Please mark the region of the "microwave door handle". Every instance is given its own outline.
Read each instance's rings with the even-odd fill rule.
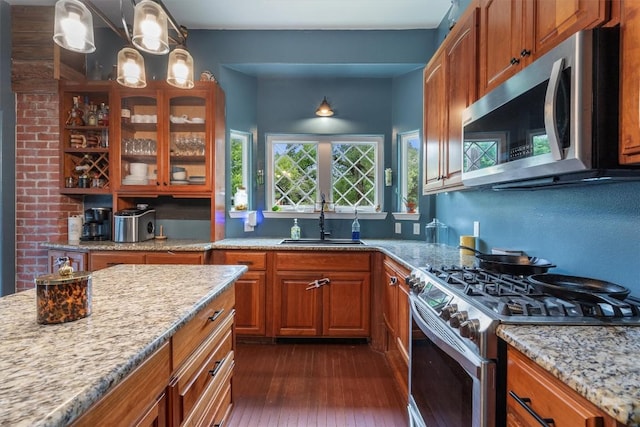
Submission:
[[[549,142],[551,152],[554,160],[562,160],[562,151],[561,142],[558,131],[558,127],[556,111],[556,100],[558,95],[558,91],[561,80],[561,76],[564,66],[564,57],[553,63],[548,86],[546,91],[544,109],[544,122]]]

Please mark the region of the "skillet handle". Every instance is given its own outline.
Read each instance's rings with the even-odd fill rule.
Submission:
[[[471,251],[478,255],[484,255],[484,253],[473,248],[461,245],[460,246],[459,244],[458,249],[463,249]]]

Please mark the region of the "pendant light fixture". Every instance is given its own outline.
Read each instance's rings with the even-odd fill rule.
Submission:
[[[334,115],[334,111],[331,108],[331,107],[327,101],[326,96],[325,96],[315,113],[317,116],[324,117],[329,117]]]
[[[167,54],[170,49],[170,43],[177,46],[169,57],[167,81],[171,85],[182,88],[194,88],[194,60],[186,49],[187,29],[177,24],[161,0],[131,0],[134,5],[134,26],[131,35],[123,13],[123,0],[120,0],[120,10],[123,28],[118,28],[89,0],[57,0],[55,8],[54,39],[55,43],[66,49],[82,53],[90,53],[95,51],[93,32],[92,14],[95,14],[105,22],[110,29],[127,42],[127,46],[118,53],[117,82],[127,87],[141,88],[146,86],[146,77],[144,59],[139,51],[160,55]],[[168,23],[176,33],[176,37],[169,36]]]
[[[117,82],[126,87],[138,88],[142,88],[146,86],[146,76],[143,56],[137,50],[130,47],[126,47],[118,52],[117,67]]]
[[[193,59],[189,52],[182,46],[179,46],[172,51],[169,56],[167,75],[167,82],[172,85],[179,88],[185,88],[189,89],[194,87],[194,82]]]
[[[158,55],[162,55],[169,52],[167,17],[165,13],[159,4],[151,0],[143,0],[135,6],[132,42],[135,47],[145,52]]]
[[[93,53],[96,49],[94,41],[92,15],[88,8],[81,2],[77,0],[59,0],[56,4],[55,9],[54,32],[53,40],[56,44],[68,50],[81,53]]]

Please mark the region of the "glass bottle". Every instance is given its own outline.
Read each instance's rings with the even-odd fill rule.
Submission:
[[[95,126],[98,124],[98,120],[96,112],[96,107],[94,104],[90,104],[89,111],[87,118],[87,125],[90,126]]]
[[[357,216],[357,210],[355,215],[356,215],[352,224],[352,241],[356,241],[360,240],[360,225]]]
[[[295,219],[294,220],[294,225],[291,227],[291,231],[290,236],[292,240],[299,240],[300,238],[301,231],[297,221],[299,220]]]
[[[248,196],[246,190],[246,188],[242,186],[239,186],[234,196],[234,206],[236,210],[247,210],[248,208]]]
[[[128,105],[127,101],[124,101],[121,110],[121,117],[122,123],[126,123],[124,124],[130,123],[131,117],[131,111]]]

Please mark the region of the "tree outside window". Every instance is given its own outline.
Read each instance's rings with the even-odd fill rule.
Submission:
[[[419,182],[419,169],[420,139],[419,130],[399,134],[399,149],[400,153],[399,157],[400,195],[400,206],[403,206],[402,211],[407,211],[407,206],[409,202],[413,202],[417,209]]]
[[[251,134],[249,133],[232,130],[230,132],[230,185],[231,195],[235,193],[239,187],[245,187],[251,201],[250,188],[250,160]]]

